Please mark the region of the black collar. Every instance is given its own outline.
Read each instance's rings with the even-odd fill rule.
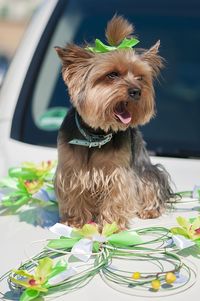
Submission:
[[[104,145],[111,141],[112,137],[113,137],[113,133],[111,133],[104,135],[101,134],[101,135],[89,132],[80,122],[80,117],[76,111],[75,114],[75,119],[76,125],[78,129],[81,134],[85,139],[73,139],[68,143],[81,146],[85,146],[90,148],[92,147],[96,147],[100,148]]]

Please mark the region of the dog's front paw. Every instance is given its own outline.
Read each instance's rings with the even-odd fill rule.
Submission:
[[[159,217],[161,214],[161,213],[160,209],[154,209],[150,210],[143,210],[137,213],[138,217],[142,219],[151,219]]]
[[[61,220],[61,223],[67,226],[74,228],[82,228],[84,224],[85,223],[82,223],[79,221],[72,219],[68,219],[66,220]]]
[[[99,216],[97,220],[97,224],[98,224],[100,230],[102,230],[105,225],[107,224],[111,224],[115,222],[116,223],[119,230],[122,231],[126,229],[127,229],[128,225],[128,223],[126,219],[122,219],[122,218],[120,219],[116,217],[112,218],[108,219],[110,218],[106,218],[103,216]]]

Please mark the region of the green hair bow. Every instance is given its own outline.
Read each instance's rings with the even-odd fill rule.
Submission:
[[[87,47],[86,49],[91,51],[95,53],[102,53],[109,52],[114,50],[123,49],[128,49],[133,47],[139,43],[139,42],[140,41],[135,38],[131,38],[129,39],[125,38],[118,46],[114,46],[106,45],[98,39],[95,40],[95,47]]]

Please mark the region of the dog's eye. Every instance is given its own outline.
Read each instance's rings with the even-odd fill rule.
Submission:
[[[136,79],[140,81],[144,80],[143,79],[143,76],[137,76]]]
[[[119,73],[117,72],[112,72],[108,74],[107,73],[107,77],[110,79],[114,79],[118,77],[119,77]]]

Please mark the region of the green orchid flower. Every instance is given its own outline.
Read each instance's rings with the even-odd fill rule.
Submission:
[[[123,49],[129,49],[137,45],[139,42],[140,41],[135,38],[131,38],[129,39],[125,38],[118,46],[114,46],[106,45],[98,39],[95,40],[95,47],[87,47],[86,49],[95,53],[104,53],[116,50]]]
[[[35,164],[31,162],[26,162],[22,164],[22,167],[10,168],[8,174],[10,175],[0,180],[0,187],[7,188],[11,190],[3,196],[1,200],[1,204],[6,208],[18,208],[32,201],[41,201],[41,199],[37,200],[37,197],[34,195],[37,193],[43,188],[43,190],[53,189],[53,183],[54,169],[56,161],[44,161],[39,164]]]
[[[43,180],[26,180],[18,179],[16,183],[16,190],[12,192],[11,192],[3,197],[1,203],[4,207],[18,207],[28,203],[32,198],[32,195],[40,190],[44,184]]]
[[[37,164],[30,162],[24,162],[22,165],[22,167],[12,168],[9,169],[9,176],[13,178],[19,178],[27,180],[35,180],[39,178],[43,178],[52,171],[56,164],[56,161],[52,161],[48,160],[49,161],[42,161],[41,163]]]
[[[200,216],[199,216],[195,218],[186,219],[186,218],[179,216],[176,220],[180,227],[174,227],[169,230],[175,235],[181,235],[185,237],[194,241],[200,246]]]
[[[98,227],[99,226],[95,223],[88,223],[90,224],[86,224],[80,229],[74,229],[73,231],[75,235],[75,236],[80,235],[80,237],[91,238],[92,238],[93,235],[95,235],[99,234]]]
[[[10,278],[12,282],[16,284],[21,287],[22,287],[26,288],[20,297],[20,301],[27,301],[32,300],[39,296],[41,293],[45,293],[48,292],[48,288],[50,287],[48,281],[57,275],[61,273],[67,269],[67,265],[66,262],[60,261],[53,265],[53,260],[47,257],[44,258],[38,261],[38,265],[35,270],[33,275],[24,270],[18,269],[20,270],[13,270],[13,277]],[[16,279],[16,276],[20,276],[20,279]]]
[[[28,193],[32,195],[33,194],[39,191],[42,186],[44,185],[44,181],[42,180],[26,180],[25,182],[24,180],[24,185]]]

